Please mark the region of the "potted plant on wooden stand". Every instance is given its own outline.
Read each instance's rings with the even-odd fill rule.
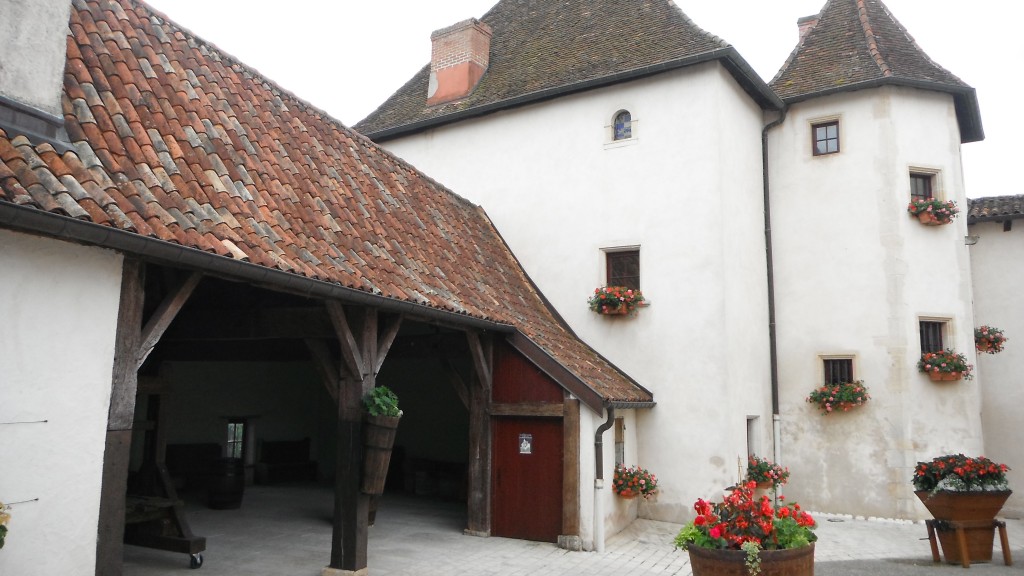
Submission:
[[[1006,478],[1006,464],[998,464],[984,457],[968,457],[961,454],[939,456],[929,462],[918,462],[912,481],[916,494],[935,519],[927,521],[934,561],[939,561],[935,542],[936,532],[947,562],[961,564],[967,568],[971,562],[991,562],[995,528],[999,527],[1005,562],[1010,564],[1004,523],[994,520],[1011,493]]]
[[[734,486],[721,502],[712,504],[699,498],[694,506],[696,517],[682,528],[674,542],[675,546],[689,551],[692,576],[814,576],[814,543],[818,537],[811,531],[817,526],[814,519],[796,504],[773,506],[768,496],[754,497],[755,481]]]

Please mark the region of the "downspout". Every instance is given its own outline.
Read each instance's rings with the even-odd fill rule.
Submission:
[[[767,287],[769,322],[768,326],[769,330],[770,371],[772,404],[773,458],[774,462],[781,462],[781,449],[780,432],[781,426],[779,402],[778,358],[777,345],[773,255],[771,223],[769,169],[768,154],[768,132],[785,121],[788,109],[787,105],[782,107],[778,119],[764,126],[761,136],[762,152],[763,199],[764,211],[764,230],[766,246]]]
[[[595,435],[595,471],[594,494],[594,546],[596,552],[605,552],[605,540],[604,517],[602,491],[604,486],[603,477],[603,434],[613,425],[615,408],[607,404],[607,420],[597,428]]]

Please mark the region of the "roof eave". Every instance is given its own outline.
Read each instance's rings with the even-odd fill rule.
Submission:
[[[546,89],[432,118],[363,134],[377,143],[418,132],[430,128],[484,115],[498,111],[543,101],[566,95],[602,87],[708,62],[719,60],[741,86],[758,104],[762,109],[779,110],[784,106],[783,102],[757,74],[732,46],[672,60],[577,83]]]
[[[841,93],[887,86],[903,86],[947,93],[953,96],[955,109],[961,136],[961,144],[984,140],[984,132],[976,90],[968,86],[954,86],[947,84],[929,81],[892,77],[883,77],[856,83],[832,87],[823,90],[782,98],[786,106],[815,98]]]
[[[506,337],[508,343],[561,386],[575,396],[585,405],[599,415],[606,406],[611,405],[634,408],[653,408],[655,404],[653,400],[649,402],[620,400],[604,397],[590,386],[577,375],[553,358],[542,348],[518,330]],[[624,374],[634,386],[648,394],[651,393]]]
[[[376,307],[382,310],[471,328],[501,332],[513,332],[514,326],[484,318],[392,298],[243,261],[118,229],[41,210],[0,201],[0,227],[82,244],[107,248],[145,260],[198,271],[310,297]]]

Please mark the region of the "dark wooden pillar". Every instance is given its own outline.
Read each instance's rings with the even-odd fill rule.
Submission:
[[[571,398],[565,398],[563,405],[563,507],[562,533],[559,539],[562,546],[569,549],[578,550],[582,548],[582,544],[579,539],[580,527],[580,405],[579,399]]]
[[[368,520],[370,497],[360,491],[363,459],[362,397],[375,387],[377,374],[400,326],[401,317],[394,318],[380,332],[378,310],[371,308],[359,308],[347,313],[339,302],[327,302],[326,307],[339,341],[342,363],[337,372],[339,380],[337,399],[338,416],[334,518],[332,533],[332,547],[330,564],[324,571],[324,575],[355,573],[367,568]],[[355,326],[349,323],[350,317],[359,323]],[[321,364],[327,362],[321,357]]]
[[[469,427],[468,496],[467,509],[468,514],[466,534],[477,536],[490,536],[491,528],[491,424],[488,409],[490,404],[493,378],[493,347],[491,338],[474,332],[467,333],[474,369],[474,374],[469,387]]]
[[[137,386],[137,356],[140,344],[144,295],[144,264],[136,260],[126,258],[123,263],[120,302],[116,333],[108,422],[102,468],[102,482],[97,540],[95,573],[107,576],[118,576],[122,574],[125,501],[133,419]]]

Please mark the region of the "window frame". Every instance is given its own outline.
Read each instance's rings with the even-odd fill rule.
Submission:
[[[621,109],[612,116],[611,129],[611,138],[612,142],[623,142],[633,139],[633,129],[634,121],[631,112],[627,109]],[[619,120],[624,114],[627,118],[621,125],[621,130],[622,134],[620,137],[620,125]]]
[[[811,122],[811,133],[810,131],[812,155],[816,157],[821,156],[828,156],[841,153],[841,139],[840,122],[838,118],[831,118]],[[826,131],[825,138],[818,139],[818,130],[823,127]],[[828,128],[833,126],[835,127],[835,137],[828,137]],[[818,146],[819,142],[824,142],[826,150],[820,152]],[[835,144],[835,150],[828,150],[828,143],[833,141]]]
[[[921,354],[932,352],[939,352],[947,348],[948,336],[950,332],[950,320],[947,318],[925,317],[919,317],[918,322],[919,345]],[[938,340],[937,347],[935,342],[936,338]],[[926,335],[926,328],[929,333]]]
[[[855,355],[823,355],[819,357],[820,376],[820,380],[823,384],[832,385],[843,383],[851,383],[856,381],[856,368]],[[845,372],[847,379],[842,379]],[[845,369],[841,367],[845,365]]]
[[[230,458],[235,458],[244,459],[248,448],[247,446],[246,437],[248,430],[248,422],[246,418],[229,418],[227,425],[227,439],[225,447],[226,456]],[[240,428],[241,435],[239,439],[238,429],[236,426]],[[235,449],[237,446],[237,456]]]
[[[603,250],[604,254],[605,282],[605,286],[622,286],[636,290],[641,290],[641,266],[640,251],[639,247],[623,247],[625,248],[607,249]],[[613,260],[620,259],[627,255],[635,255],[635,274],[622,274],[620,270],[613,272]],[[630,281],[635,279],[635,283]]]

